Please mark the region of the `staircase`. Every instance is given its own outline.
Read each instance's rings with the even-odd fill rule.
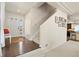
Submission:
[[[26,22],[25,28],[26,26],[25,30],[26,34],[26,39],[28,36],[28,39],[33,41],[39,44],[41,44],[38,42],[40,42],[39,38],[40,40],[39,36],[40,38],[40,25],[44,23],[51,15],[55,13],[55,9],[57,9],[53,7],[46,3],[44,3],[44,4],[37,8],[32,8],[26,16],[25,21],[26,19],[25,23]]]
[[[37,43],[40,44],[40,26],[49,19],[49,17],[55,13],[56,11],[57,10],[53,7],[47,4],[43,4],[45,5],[39,8],[42,8],[44,10],[47,10],[47,15],[41,18],[39,22],[40,22],[40,23],[37,30],[33,33],[30,40],[32,40]],[[45,8],[46,9],[44,9],[44,8]],[[38,24],[38,23],[37,22],[37,24]]]

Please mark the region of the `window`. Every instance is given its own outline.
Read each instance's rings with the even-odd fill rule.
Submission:
[[[74,31],[79,32],[79,25],[75,25]]]

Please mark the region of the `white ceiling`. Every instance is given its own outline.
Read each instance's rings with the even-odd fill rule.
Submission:
[[[63,4],[67,9],[71,11],[73,15],[79,15],[79,2],[63,2]]]
[[[79,2],[48,2],[49,4],[63,11],[68,15],[69,15],[69,18],[68,19],[70,22],[79,23]]]
[[[79,2],[64,2],[66,3],[62,3],[65,7],[67,9],[72,13],[69,19],[70,19],[70,21],[77,23],[79,23]]]
[[[18,13],[23,15],[27,13],[31,8],[38,7],[44,3],[40,2],[6,2],[6,10],[10,12]]]
[[[38,7],[44,3],[45,2],[7,2],[6,5],[6,10],[12,12],[23,14],[23,15],[27,13],[31,8]],[[48,1],[48,4],[53,5],[53,6],[58,8],[64,11],[70,12],[72,15],[77,16],[78,15],[79,17],[79,2],[58,2],[60,3],[56,2],[53,2],[49,3]],[[58,6],[57,7],[57,5],[58,5]],[[65,9],[64,10],[64,8],[65,8]]]
[[[67,12],[68,14],[72,14],[75,15],[79,14],[79,2],[48,2],[49,4],[55,7]]]

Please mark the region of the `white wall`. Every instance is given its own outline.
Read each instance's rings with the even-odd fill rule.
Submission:
[[[0,3],[0,56],[2,56],[2,52],[1,48],[5,46],[4,33],[3,29],[4,25],[5,13],[5,3],[1,2],[3,3]]]
[[[2,56],[1,44],[1,2],[0,5],[0,56]]]
[[[24,36],[25,31],[24,28],[24,23],[25,25],[24,20],[25,22],[24,17],[25,16],[11,12],[6,11],[5,24],[5,28],[9,28],[10,32],[12,37],[20,36]],[[18,28],[21,26],[19,25],[23,26],[21,27],[23,31],[22,30],[22,34],[20,34],[20,32]],[[21,20],[23,21],[20,21]]]
[[[38,33],[40,26],[44,21],[46,21],[48,17],[51,15],[51,13],[53,13],[53,8],[50,7],[49,5],[42,5],[41,7],[38,8],[33,8],[29,11],[29,13],[25,16],[25,20],[27,20],[25,21],[25,33],[26,33],[26,36],[30,37],[30,36],[33,37],[34,35]],[[36,39],[36,38],[33,38],[33,39]],[[52,11],[52,12],[51,11]],[[51,12],[51,13],[50,12]],[[31,39],[32,40],[32,39]]]
[[[1,2],[0,4],[0,45],[1,43]]]
[[[55,48],[55,47],[60,45],[65,42],[66,42],[67,38],[65,37],[67,36],[66,31],[67,33],[66,28],[62,27],[58,27],[58,24],[55,23],[55,16],[56,16],[60,17],[58,16],[63,17],[66,19],[67,19],[67,15],[61,11],[59,10],[57,10],[55,14],[50,17],[47,21],[40,26],[40,47],[44,48],[45,47],[51,47]]]
[[[5,45],[4,32],[3,27],[4,29],[4,25],[5,15],[5,3],[1,3],[1,46],[4,47]]]
[[[26,18],[26,26],[25,24],[26,30],[26,34],[28,35],[32,35],[34,31],[35,33],[39,27],[40,22],[42,19],[43,18],[47,15],[47,12],[43,11],[39,8],[37,8],[30,10],[30,12],[28,14],[28,16],[27,14],[25,20]],[[38,28],[37,29],[37,27],[38,27]]]

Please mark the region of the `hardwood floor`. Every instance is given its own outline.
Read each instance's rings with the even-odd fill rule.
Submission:
[[[5,42],[6,46],[3,48],[2,49],[2,53],[3,57],[13,57],[26,53],[36,49],[39,48],[39,45],[36,43],[32,41],[30,41],[22,37],[14,37],[16,38],[12,38],[12,42],[10,46],[9,39],[5,39],[6,41]]]

